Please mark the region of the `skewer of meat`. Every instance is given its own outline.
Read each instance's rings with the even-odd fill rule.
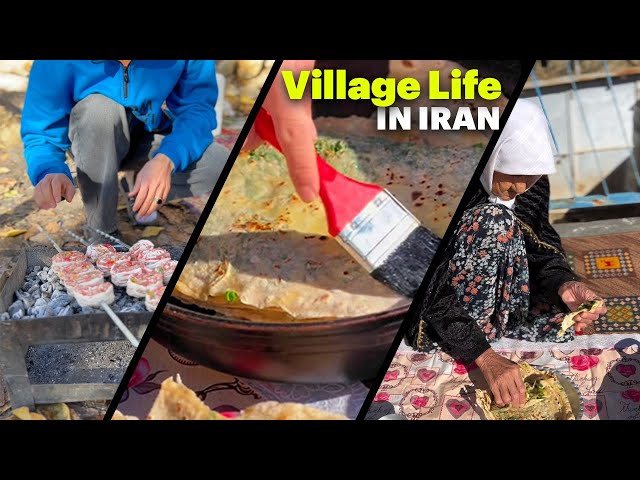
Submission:
[[[177,260],[169,260],[169,261],[160,266],[157,271],[163,274],[163,282],[165,285],[168,283],[172,276],[178,263]]]
[[[70,295],[75,296],[74,288],[81,287],[96,286],[106,282],[101,271],[94,269],[92,270],[78,273],[68,276],[65,282],[66,289]]]
[[[147,310],[152,312],[156,309],[160,299],[164,292],[166,287],[162,285],[146,290],[145,295],[145,306]]]
[[[109,276],[114,265],[121,263],[129,262],[132,260],[130,256],[127,252],[115,252],[117,253],[104,255],[99,258],[96,262],[96,268],[102,272],[107,276]]]
[[[167,250],[160,248],[154,248],[143,252],[138,255],[138,261],[147,268],[152,270],[156,270],[164,264],[171,260],[171,255]]]
[[[127,282],[127,286],[126,291],[129,296],[140,298],[144,298],[147,290],[163,285],[163,276],[160,272],[143,269],[141,271],[130,276]]]
[[[77,294],[81,296],[88,302],[92,303],[100,299],[108,300],[111,304],[115,299],[113,292],[113,285],[105,281],[102,285],[90,287],[79,287]],[[105,301],[98,304],[107,314],[110,318],[135,348],[139,347],[139,342],[136,338],[113,311]],[[51,238],[43,227],[36,223],[36,226],[47,238],[59,253],[63,252],[60,246]],[[78,296],[76,296],[76,300],[80,303]],[[96,289],[94,290],[85,290],[87,289]],[[109,293],[111,290],[111,296]]]
[[[109,282],[104,281],[96,285],[78,285],[73,288],[75,298],[81,307],[100,307],[104,304],[110,304],[115,301],[115,297],[113,285]]]
[[[125,261],[127,262],[116,263],[111,269],[111,280],[114,285],[123,287],[127,285],[129,278],[133,275],[141,272],[143,268],[141,265],[136,262],[132,261]]]
[[[137,260],[139,255],[148,250],[154,249],[154,245],[151,241],[144,239],[138,241],[129,249],[129,253],[132,257],[132,258]]]
[[[54,273],[58,274],[62,268],[69,266],[76,263],[86,262],[86,256],[82,252],[76,251],[62,251],[62,250],[52,257],[52,262],[51,267]]]
[[[93,264],[87,261],[83,261],[63,266],[65,267],[59,267],[57,274],[62,284],[66,286],[67,279],[71,276],[95,270],[95,268]]]
[[[92,244],[87,247],[86,254],[88,260],[94,263],[102,256],[108,254],[115,254],[116,250],[112,245],[104,243],[97,244]]]

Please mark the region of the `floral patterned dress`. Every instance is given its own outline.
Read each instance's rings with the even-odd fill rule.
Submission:
[[[504,205],[488,203],[476,206],[465,211],[455,232],[454,253],[449,263],[449,280],[465,310],[477,323],[489,341],[505,337],[533,341],[554,341],[565,342],[573,339],[573,333],[569,332],[560,339],[556,336],[565,313],[555,306],[531,296],[529,281],[529,271],[524,236],[513,211]]]

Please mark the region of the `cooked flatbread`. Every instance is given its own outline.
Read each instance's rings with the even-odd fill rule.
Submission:
[[[259,321],[278,322],[330,320],[377,313],[409,305],[410,301],[372,278],[327,232],[324,208],[320,200],[307,204],[297,197],[283,157],[271,147],[262,146],[251,154],[242,154],[237,158],[196,245],[174,290],[175,298],[233,317]],[[416,137],[412,141],[346,134],[339,139],[323,137],[316,143],[317,151],[334,167],[352,178],[386,187],[428,228],[439,236],[444,233],[485,145],[469,143],[463,131],[456,137],[449,137],[449,146],[435,146],[422,143]],[[459,144],[454,144],[452,138],[458,138]]]
[[[492,395],[487,391],[480,389],[476,389],[476,401],[488,420],[576,420],[566,393],[556,377],[551,373],[538,370],[526,363],[518,363],[527,392],[527,402],[521,407],[498,407],[494,404]]]
[[[167,378],[162,382],[161,387],[152,407],[147,416],[147,420],[214,420],[222,416],[216,412],[211,410],[208,406],[197,397],[196,393],[182,384],[178,375],[176,382],[171,378]]]
[[[126,415],[121,412],[117,410],[116,410],[113,415],[111,419],[112,420],[122,421],[127,420],[139,420],[139,418],[135,416],[130,415]]]
[[[349,420],[344,416],[335,414],[297,403],[284,403],[269,401],[256,404],[245,409],[242,412],[237,418],[239,420]]]
[[[151,420],[228,420],[228,418],[211,409],[197,397],[196,393],[181,383],[179,374],[176,380],[170,377],[163,381],[158,394],[146,419]],[[264,401],[249,407],[242,411],[234,420],[348,420],[347,417],[296,403],[283,403],[272,401]],[[134,416],[127,416],[116,410],[112,420],[139,420]]]
[[[604,300],[597,299],[581,304],[575,312],[572,312],[566,315],[563,319],[560,330],[558,332],[557,337],[561,337],[565,334],[567,330],[575,324],[574,318],[578,315],[583,312],[588,312],[592,313],[596,310],[604,305]]]

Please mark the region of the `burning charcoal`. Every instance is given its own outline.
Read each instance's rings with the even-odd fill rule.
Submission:
[[[21,301],[22,301],[25,306],[26,310],[33,306],[34,300],[25,292],[21,290],[18,290],[14,293],[16,293],[16,297]]]
[[[53,285],[50,283],[45,283],[40,286],[40,288],[41,292],[45,294],[49,295],[52,293],[53,289]]]
[[[34,306],[35,307],[47,306],[49,302],[50,301],[44,298],[39,298],[35,301]]]
[[[75,299],[71,302],[71,307],[75,310],[79,310],[81,308]]]
[[[35,314],[34,307],[30,307],[27,311],[27,316],[34,316]]]
[[[43,268],[37,265],[33,267],[33,271],[36,272],[38,272]]]
[[[69,305],[67,306],[62,308],[57,315],[60,316],[66,316],[71,315],[74,313],[73,308]]]
[[[35,306],[34,309],[36,318],[40,318],[48,316],[51,316],[53,312],[51,310],[48,306]]]
[[[11,318],[15,320],[18,320],[24,317],[24,310],[19,310],[12,315],[11,314]]]
[[[20,319],[25,313],[25,306],[21,300],[17,300],[12,304],[9,307],[7,311],[12,318],[18,313],[20,313]]]
[[[41,269],[45,272],[49,272],[50,271],[50,267],[46,266]]]
[[[137,313],[146,311],[146,309],[144,305],[139,303],[137,303],[132,306],[132,311]]]
[[[41,298],[42,295],[39,289],[32,293],[31,294],[31,298],[35,300]]]
[[[81,313],[84,314],[90,314],[95,313],[96,310],[94,308],[90,307],[82,307],[81,309]]]
[[[37,273],[37,277],[41,280],[39,281],[45,282],[49,280],[49,276],[48,272],[47,272],[42,271]]]
[[[11,317],[8,312],[3,312],[5,313],[0,314],[0,321],[7,320],[9,320]]]
[[[65,289],[65,287],[60,283],[56,281],[53,284],[54,291],[64,291]]]
[[[29,288],[28,292],[29,294],[33,294],[37,292],[39,292],[40,288],[41,287],[37,284],[36,284]]]
[[[70,304],[74,299],[73,297],[67,294],[61,294],[54,299],[53,298],[49,304],[50,308],[54,309],[59,309],[66,306]]]
[[[57,298],[62,295],[66,295],[67,294],[63,291],[59,290],[54,290],[51,295],[51,300],[53,300]]]
[[[123,297],[117,300],[115,304],[116,305],[119,307],[123,307],[127,302],[127,298],[123,296]]]

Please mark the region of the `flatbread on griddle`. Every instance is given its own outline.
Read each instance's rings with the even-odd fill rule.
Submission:
[[[498,407],[494,404],[491,393],[482,389],[476,389],[476,402],[483,412],[488,420],[576,420],[566,393],[555,376],[551,373],[538,370],[528,364],[522,362],[518,363],[527,391],[527,402],[521,407]]]
[[[576,311],[568,314],[563,318],[560,329],[557,334],[557,337],[561,337],[565,334],[567,330],[575,324],[574,318],[578,315],[583,312],[588,312],[592,313],[596,310],[604,305],[604,300],[596,299],[591,301],[581,304]]]
[[[297,197],[283,157],[271,147],[262,146],[250,155],[245,154],[238,157],[173,293],[177,299],[236,318],[270,322],[328,321],[341,318],[373,314],[409,305],[410,301],[372,278],[327,232],[324,208],[320,200],[307,204]],[[316,147],[329,163],[352,178],[381,185],[387,188],[438,236],[443,234],[464,190],[465,178],[470,178],[481,150],[471,145],[445,147],[393,142],[379,138],[374,140],[353,135],[344,140],[321,138]]]

